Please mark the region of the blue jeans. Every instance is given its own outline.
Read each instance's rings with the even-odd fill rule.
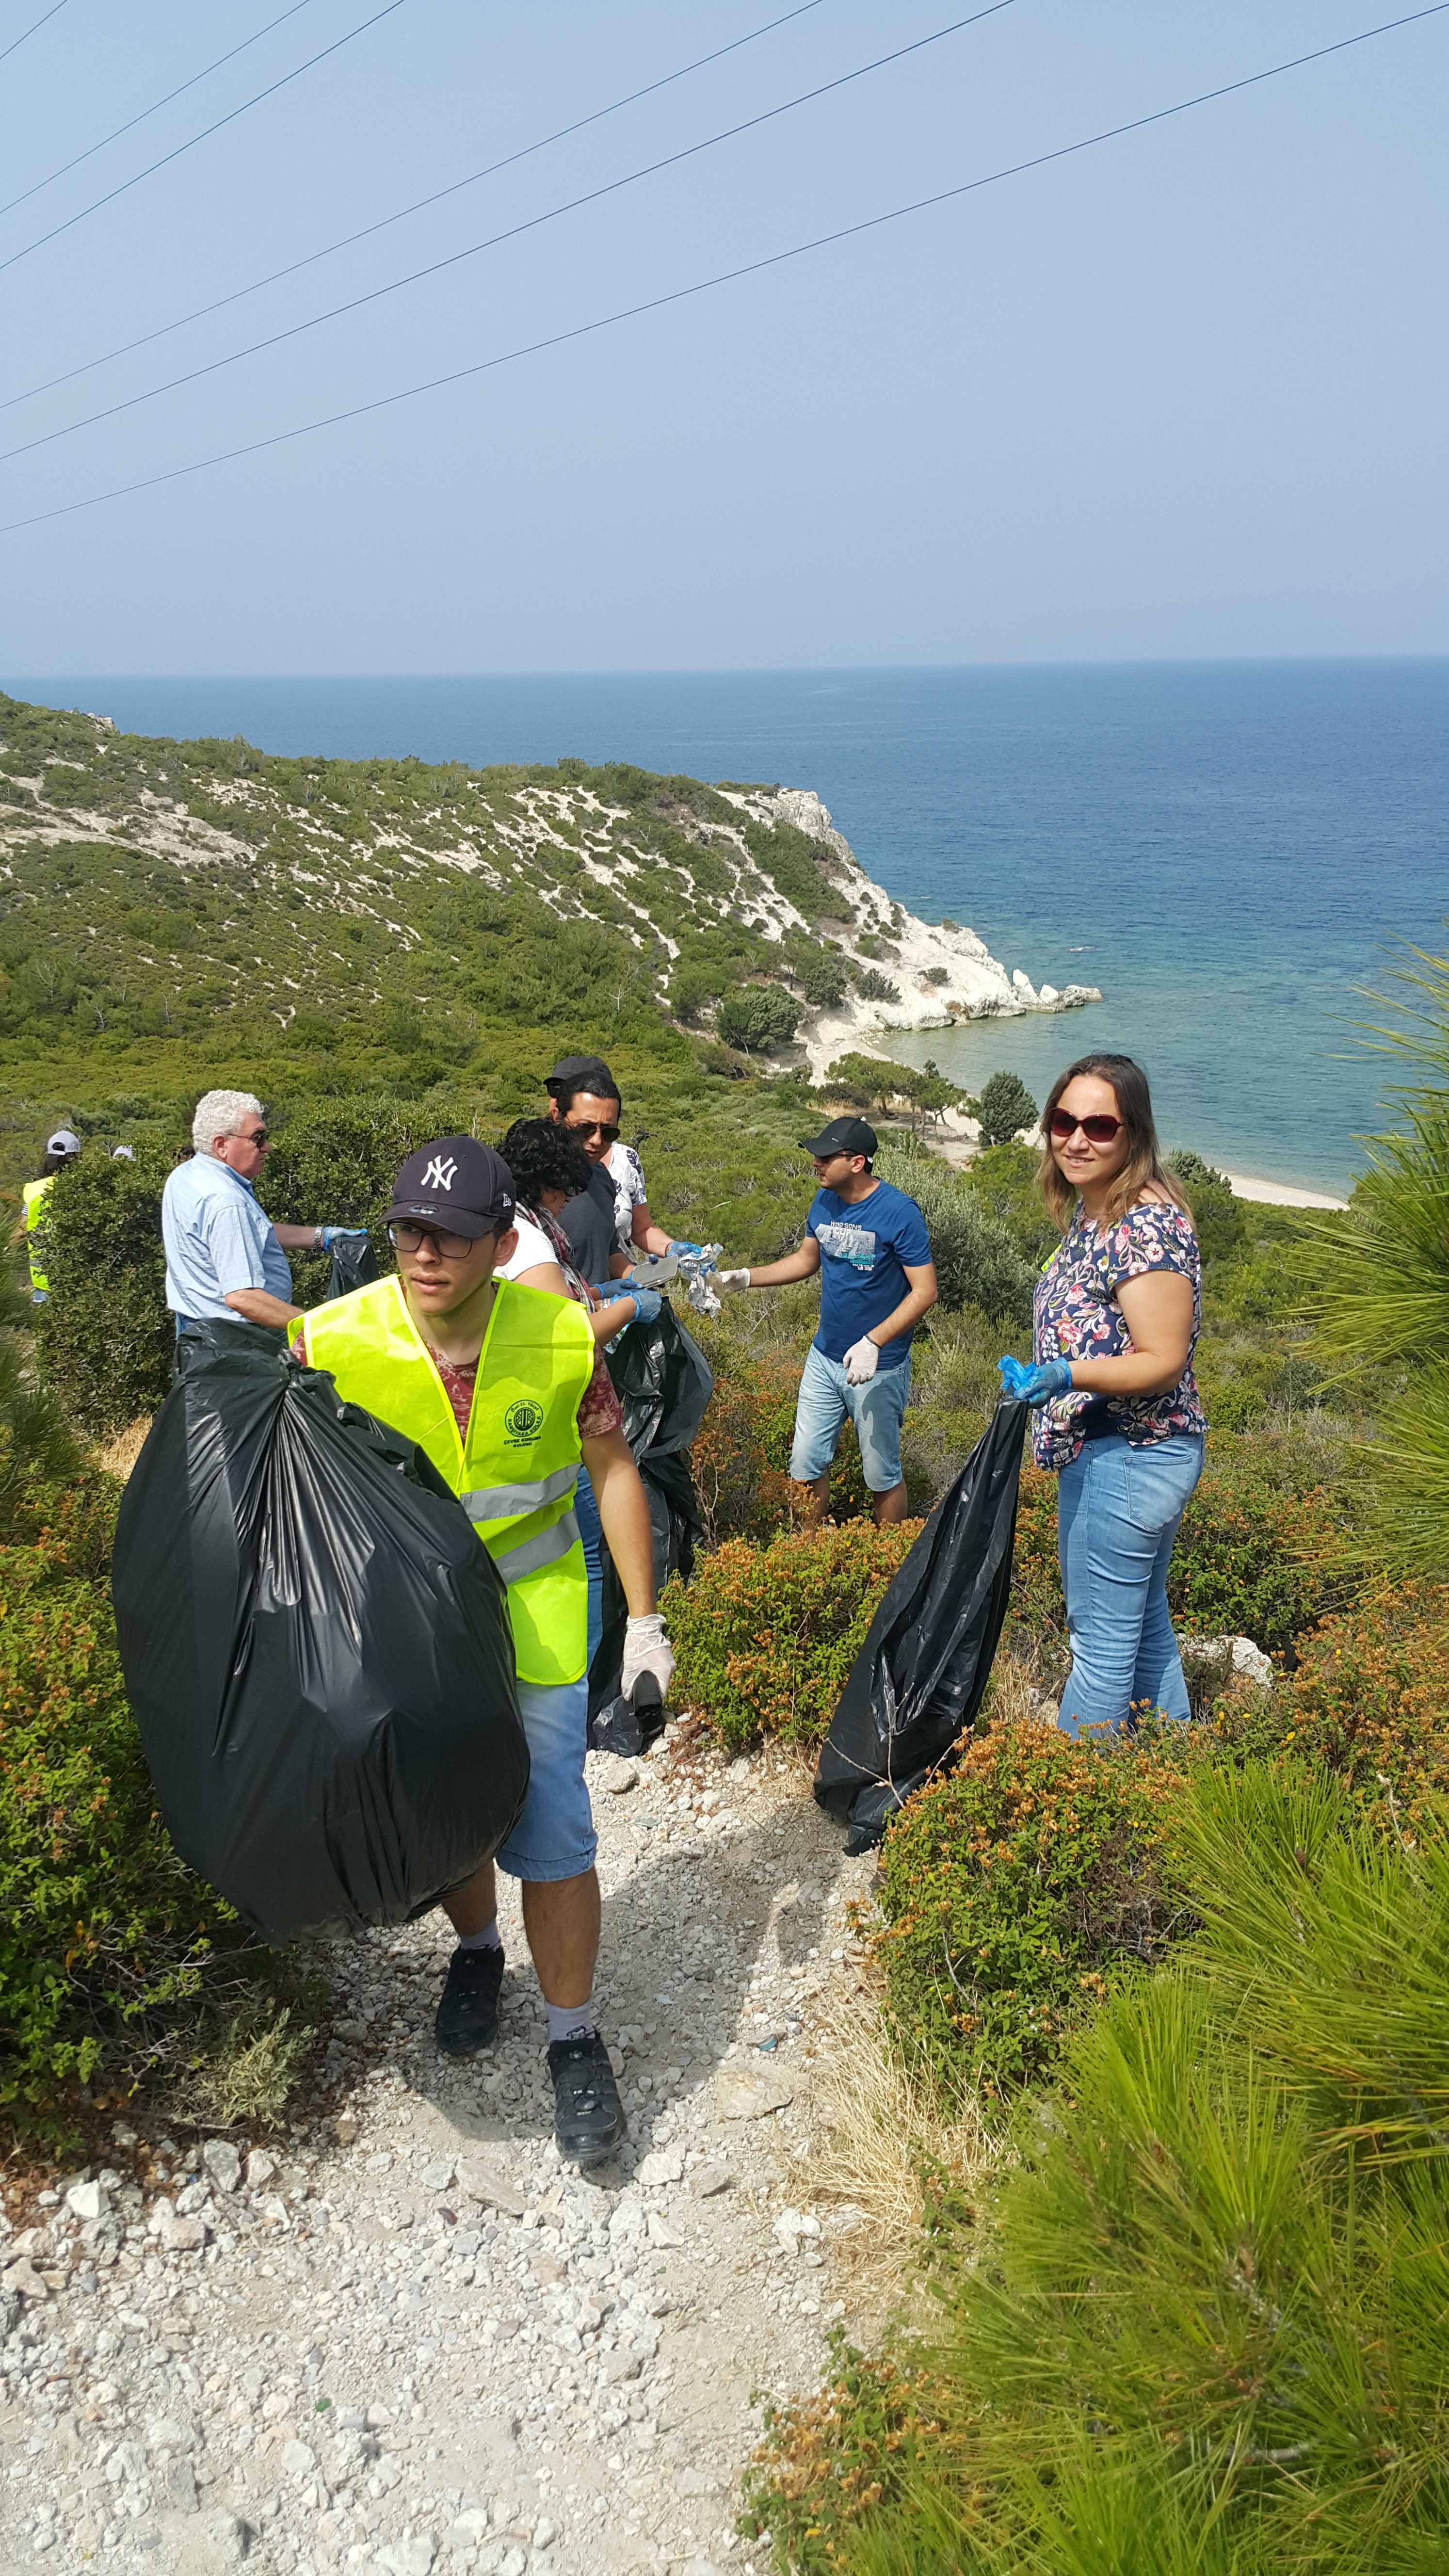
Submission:
[[[1072,1736],[1085,1726],[1121,1726],[1134,1705],[1146,1704],[1184,1721],[1191,1711],[1166,1597],[1167,1574],[1178,1523],[1202,1471],[1204,1443],[1199,1436],[1177,1435],[1137,1448],[1118,1435],[1089,1441],[1059,1474],[1059,1557],[1073,1661],[1060,1704],[1059,1725]]]
[[[789,1472],[792,1480],[811,1484],[831,1466],[847,1413],[856,1427],[866,1487],[873,1493],[889,1492],[901,1482],[900,1430],[910,1383],[910,1352],[893,1368],[878,1368],[874,1377],[859,1387],[848,1384],[843,1363],[828,1358],[813,1345],[808,1351],[800,1382]]]
[[[588,1668],[592,1663],[602,1633],[602,1572],[601,1557],[602,1529],[596,1500],[587,1470],[580,1467],[574,1495],[574,1507],[586,1566],[588,1594],[587,1621],[587,1648]]]
[[[587,1681],[579,1681],[551,1686],[518,1681],[519,1704],[530,1755],[530,1777],[526,1800],[518,1821],[495,1856],[498,1868],[528,1883],[554,1883],[580,1876],[594,1866],[596,1844],[585,1772],[587,1737]]]

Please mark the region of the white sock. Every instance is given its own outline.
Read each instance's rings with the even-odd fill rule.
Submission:
[[[546,2001],[549,2044],[594,2036],[595,2032],[593,1996],[579,2007],[560,2007]]]
[[[459,1934],[457,1946],[464,1951],[476,1951],[484,1949],[501,1949],[502,1945],[496,1913],[489,1924],[476,1934],[465,1936]]]

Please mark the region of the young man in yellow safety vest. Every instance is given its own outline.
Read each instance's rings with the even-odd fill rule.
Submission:
[[[46,1198],[57,1174],[81,1152],[81,1141],[70,1129],[60,1128],[47,1141],[43,1176],[23,1184],[24,1227],[27,1238],[31,1238],[40,1220]],[[45,1302],[49,1292],[49,1285],[33,1242],[28,1240],[27,1253],[33,1303]]]
[[[572,1499],[580,1466],[586,1464],[629,1612],[622,1685],[626,1694],[647,1671],[665,1692],[674,1664],[655,1606],[652,1537],[647,1501],[622,1430],[621,1412],[583,1308],[571,1299],[494,1276],[515,1247],[512,1179],[502,1158],[475,1139],[455,1134],[419,1150],[401,1168],[387,1216],[398,1272],[306,1314],[295,1334],[309,1362],[332,1373],[340,1392],[419,1444],[458,1494],[506,1585],[532,1773],[525,1807],[496,1860],[522,1883],[524,1923],[547,2009],[557,2140],[562,2155],[583,2166],[601,2164],[622,2142],[627,2129],[606,2047],[594,2024],[592,1988],[601,1919],[593,1824],[585,1777],[587,1581]],[[504,1964],[492,1861],[445,1904],[459,1938],[435,2021],[439,2047],[459,2056],[492,2043]]]

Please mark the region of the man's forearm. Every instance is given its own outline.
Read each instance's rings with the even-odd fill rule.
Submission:
[[[313,1226],[275,1224],[272,1229],[282,1250],[308,1252],[321,1249],[322,1226]]]
[[[922,1291],[913,1291],[890,1316],[881,1323],[871,1328],[867,1337],[881,1348],[913,1328],[936,1302],[935,1294]]]
[[[304,1310],[286,1303],[262,1289],[250,1289],[224,1293],[224,1303],[244,1319],[276,1328],[284,1328],[301,1317]]]
[[[648,1616],[656,1607],[653,1559],[653,1532],[642,1482],[621,1430],[601,1439],[583,1441],[583,1458],[594,1489],[602,1530],[622,1586],[630,1618]]]
[[[751,1288],[790,1284],[816,1276],[819,1265],[818,1253],[814,1251],[813,1238],[810,1247],[803,1247],[773,1263],[750,1267],[749,1279]]]

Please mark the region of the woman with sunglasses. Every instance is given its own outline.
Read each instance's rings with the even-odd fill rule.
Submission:
[[[1037,1184],[1064,1237],[1038,1281],[1034,1309],[1034,1365],[1000,1362],[1005,1389],[1032,1405],[1035,1462],[1058,1473],[1060,1562],[1073,1660],[1058,1721],[1072,1735],[1085,1725],[1120,1725],[1145,1706],[1185,1721],[1191,1712],[1165,1592],[1178,1521],[1202,1471],[1206,1423],[1190,1365],[1200,1323],[1200,1265],[1196,1234],[1180,1186],[1160,1158],[1146,1076],[1128,1056],[1103,1053],[1078,1060],[1054,1083],[1042,1114],[1043,1154]]]

